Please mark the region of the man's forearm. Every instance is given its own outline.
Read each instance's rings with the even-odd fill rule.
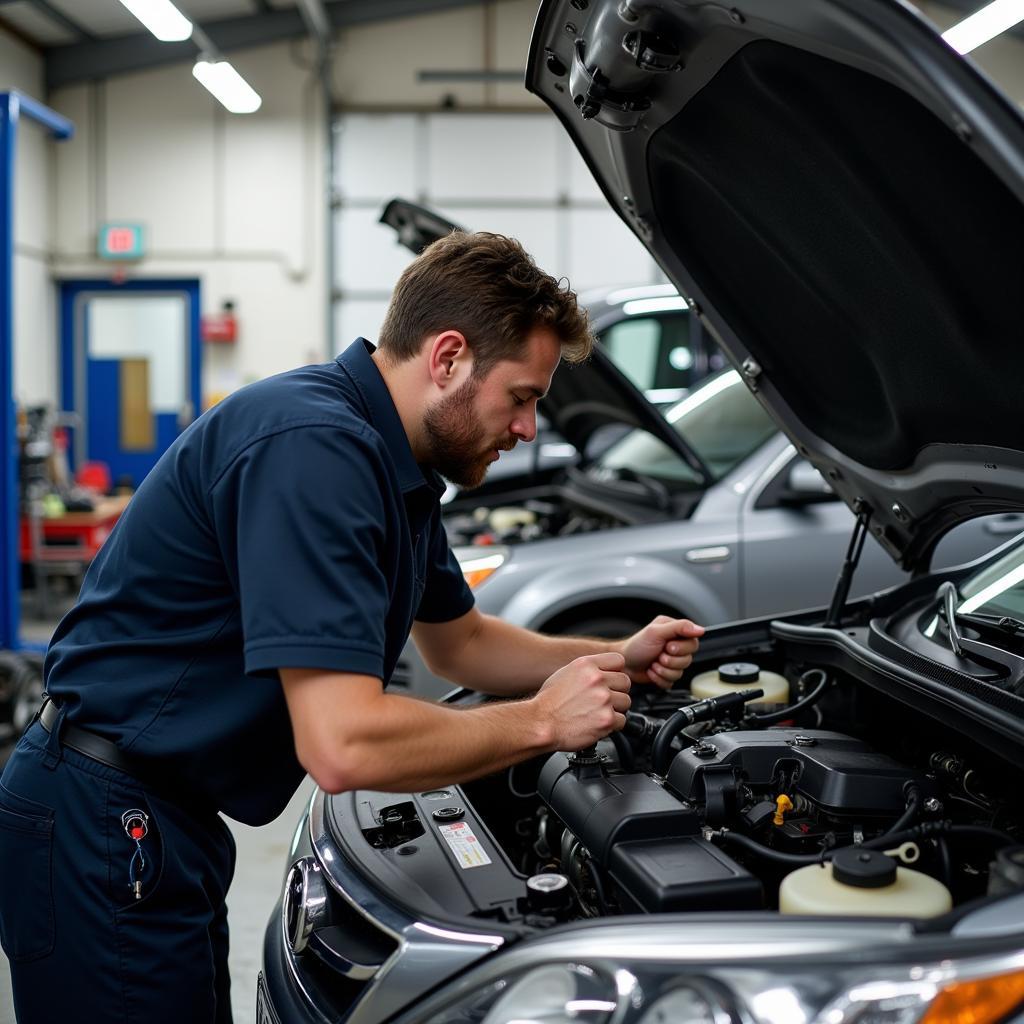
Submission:
[[[396,792],[430,789],[494,772],[527,758],[558,749],[581,750],[622,725],[629,705],[629,680],[622,671],[622,655],[606,654],[575,660],[552,675],[539,692],[528,700],[501,702],[463,710],[383,692],[379,678],[303,668],[281,668],[280,674],[291,721],[298,760],[322,788],[330,792],[363,789]]]
[[[340,770],[328,787],[334,790],[370,789],[388,792],[421,791],[486,775],[531,756],[553,750],[550,727],[530,701],[516,701],[469,709],[456,709],[397,695],[382,694],[379,714],[368,718],[362,731],[344,744]]]
[[[545,636],[508,623],[489,615],[482,615],[479,626],[461,648],[447,676],[459,684],[485,693],[502,696],[532,693],[555,671],[578,657],[610,651],[621,652],[621,642],[566,636]]]

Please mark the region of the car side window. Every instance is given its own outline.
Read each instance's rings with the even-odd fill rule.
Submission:
[[[632,316],[613,324],[603,332],[600,339],[613,362],[642,391],[690,388],[696,379],[695,356],[690,336],[689,314],[683,310],[658,316]]]
[[[764,489],[755,503],[755,508],[762,509],[783,507],[796,508],[812,504],[838,501],[839,499],[827,482],[808,460],[799,456],[793,456]]]

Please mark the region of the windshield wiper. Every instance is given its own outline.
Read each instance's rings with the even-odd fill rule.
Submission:
[[[956,585],[949,580],[940,585],[937,594],[940,604],[940,612],[945,619],[950,645],[955,656],[998,667],[1007,674],[1001,684],[1015,693],[1020,693],[1024,682],[1024,658],[1006,649],[966,637],[959,630],[960,622],[992,630],[997,628],[1002,632],[1018,633],[1017,626],[1024,632],[1024,623],[1010,617],[979,616],[969,613],[958,613],[957,606],[959,595]],[[1010,626],[997,626],[998,622],[1005,618]]]
[[[973,613],[957,612],[958,621],[985,628],[994,628],[1012,635],[1024,635],[1024,621],[1010,616],[999,616],[986,613]]]
[[[960,634],[957,623],[957,602],[959,598],[959,594],[955,584],[950,581],[946,581],[939,586],[937,594],[940,601],[940,611],[944,614],[950,643],[953,653],[959,657],[963,657],[963,639]]]
[[[941,610],[945,619],[952,649],[958,656],[962,656],[964,637],[959,633],[958,624],[965,623],[982,629],[993,630],[1015,636],[1024,635],[1024,622],[1011,616],[1000,616],[984,613],[959,612],[956,607],[959,596],[956,586],[949,580],[939,586],[938,595],[942,604]]]

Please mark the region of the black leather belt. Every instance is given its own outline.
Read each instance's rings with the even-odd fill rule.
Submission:
[[[96,734],[65,721],[61,729],[60,738],[63,745],[107,766],[132,776],[142,781],[143,775],[135,761],[129,756],[125,754],[112,742]],[[60,706],[47,697],[40,711],[38,721],[47,732],[51,732],[60,712]]]

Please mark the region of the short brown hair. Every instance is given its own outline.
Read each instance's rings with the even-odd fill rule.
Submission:
[[[575,292],[562,282],[543,272],[517,240],[488,232],[454,232],[432,243],[404,271],[395,288],[378,338],[381,355],[394,362],[402,362],[418,354],[427,336],[447,329],[458,330],[465,336],[473,357],[473,376],[482,376],[500,361],[522,359],[526,336],[537,327],[549,327],[562,342],[562,357],[570,362],[580,362],[588,356],[594,343],[586,311],[579,306]]]

